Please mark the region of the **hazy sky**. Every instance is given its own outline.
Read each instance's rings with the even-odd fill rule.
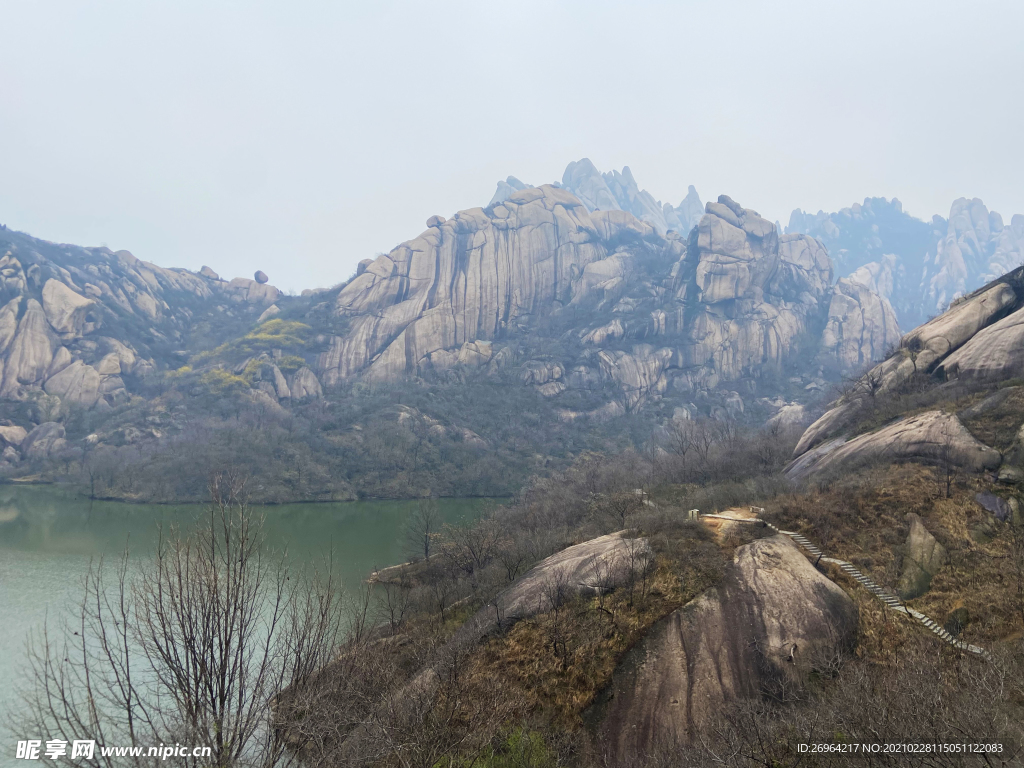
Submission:
[[[351,274],[357,262],[419,234],[427,217],[488,203],[497,179],[513,174],[534,185],[560,178],[566,163],[588,155],[602,171],[629,165],[640,185],[662,200],[677,203],[693,183],[705,201],[723,193],[785,224],[792,208],[836,210],[869,196],[899,197],[915,216],[946,215],[954,197],[977,196],[1005,216],[1024,211],[1022,116],[1024,112],[1024,2],[942,2],[607,2],[273,2],[204,0],[67,2],[4,0],[0,49],[0,222],[46,239],[127,250],[164,266],[210,266],[228,278],[262,269],[284,290],[331,285]]]

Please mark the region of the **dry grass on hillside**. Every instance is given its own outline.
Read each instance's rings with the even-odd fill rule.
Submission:
[[[540,716],[558,728],[574,729],[583,725],[581,714],[609,682],[620,659],[660,620],[717,582],[737,542],[732,539],[721,544],[711,541],[706,532],[691,524],[667,531],[647,532],[656,556],[655,568],[647,583],[640,582],[600,597],[582,597],[555,610],[518,623],[508,633],[490,639],[472,656],[471,677],[503,687],[521,703],[524,715]]]
[[[943,624],[956,608],[967,607],[970,618],[963,639],[985,645],[1015,636],[1022,630],[1015,572],[1011,564],[1010,526],[998,522],[973,499],[976,493],[991,486],[982,478],[962,478],[951,498],[945,498],[935,469],[909,464],[869,470],[848,477],[826,489],[782,496],[767,504],[768,512],[780,526],[805,534],[830,555],[850,561],[880,584],[895,588],[902,566],[903,550],[909,528],[906,513],[919,514],[926,527],[945,548],[950,559],[935,577],[928,593],[908,603]],[[862,607],[862,654],[878,655],[904,631],[891,627],[891,615],[873,618],[881,606],[851,580],[835,570],[833,576]],[[895,617],[916,632],[922,631],[906,619]],[[885,644],[875,642],[882,636],[890,638]]]

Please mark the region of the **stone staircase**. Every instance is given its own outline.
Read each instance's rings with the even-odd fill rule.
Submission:
[[[823,552],[804,536],[798,533],[780,529],[771,523],[759,517],[746,518],[720,514],[700,514],[701,518],[719,519],[742,523],[759,523],[782,535],[790,538],[811,555],[816,566],[819,562],[835,564],[843,572],[862,586],[882,602],[891,610],[908,615],[927,628],[941,640],[955,648],[981,657],[991,662],[993,658],[987,650],[955,638],[934,620],[922,613],[905,605],[897,595],[879,585],[848,562],[835,558],[824,556]],[[751,513],[764,513],[764,508],[751,507]]]

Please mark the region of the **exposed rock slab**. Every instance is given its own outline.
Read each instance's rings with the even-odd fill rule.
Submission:
[[[1024,309],[1020,309],[979,331],[968,341],[942,361],[938,368],[940,374],[948,379],[958,378],[979,381],[1000,381],[1024,375]]]
[[[600,734],[613,762],[629,763],[659,748],[689,745],[696,730],[731,700],[758,697],[781,682],[800,683],[819,653],[833,653],[853,643],[857,625],[856,607],[842,589],[818,572],[787,537],[776,536],[739,547],[722,583],[658,623],[620,665],[608,690],[604,692],[598,711],[603,715]]]
[[[641,561],[652,556],[646,539],[629,538],[624,530],[569,547],[543,560],[496,597],[492,604],[482,608],[457,631],[453,642],[463,643],[474,642],[501,623],[504,627],[515,622],[553,609],[552,601],[568,600],[577,595],[609,590],[624,584],[640,565]]]
[[[950,465],[976,472],[996,469],[1001,461],[1000,453],[976,440],[954,415],[937,410],[905,418],[879,430],[850,439],[838,438],[819,446],[796,459],[784,471],[791,479],[800,480],[825,471],[858,466],[878,461],[920,461],[936,464]]]
[[[987,290],[966,299],[939,316],[907,334],[903,340],[902,345],[916,354],[915,366],[918,371],[928,371],[940,360],[970,339],[993,320],[996,316],[1016,302],[1017,297],[1012,287],[1005,283],[998,283]]]
[[[915,598],[927,592],[933,577],[947,563],[947,554],[945,549],[925,527],[920,517],[913,513],[908,513],[907,518],[911,525],[904,549],[902,570],[898,585],[898,592],[901,598],[907,600]]]

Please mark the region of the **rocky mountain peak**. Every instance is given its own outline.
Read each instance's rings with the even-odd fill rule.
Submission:
[[[686,235],[705,212],[695,188],[690,185],[686,196],[677,207],[659,202],[649,192],[640,189],[629,167],[624,165],[622,171],[600,172],[588,157],[577,161],[570,162],[563,173],[561,180],[556,185],[568,190],[582,202],[590,212],[618,210],[630,213],[638,219],[651,225],[662,236],[671,230]],[[513,192],[532,187],[513,176],[509,176],[506,180],[498,182],[496,191],[489,204],[493,206],[508,199]]]

